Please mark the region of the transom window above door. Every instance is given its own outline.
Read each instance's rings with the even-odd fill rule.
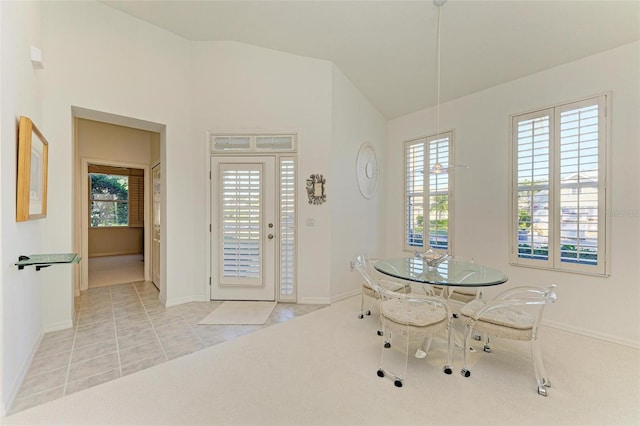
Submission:
[[[210,152],[217,153],[231,152],[235,153],[242,152],[250,152],[254,153],[265,152],[291,152],[295,151],[296,145],[296,134],[281,133],[267,134],[216,134],[210,133]]]

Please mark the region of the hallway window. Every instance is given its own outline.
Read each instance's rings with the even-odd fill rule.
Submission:
[[[91,227],[104,227],[129,226],[129,207],[128,203],[129,193],[129,177],[121,175],[90,173],[90,221]]]

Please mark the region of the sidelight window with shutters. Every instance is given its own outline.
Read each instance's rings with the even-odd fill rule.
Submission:
[[[512,175],[511,234],[512,241],[511,264],[602,275],[607,275],[607,256],[608,220],[606,216],[607,200],[608,124],[608,94],[575,101],[512,117]]]

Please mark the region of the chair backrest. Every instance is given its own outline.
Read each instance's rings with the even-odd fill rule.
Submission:
[[[370,287],[375,291],[379,293],[379,286],[376,279],[374,278],[373,265],[370,259],[367,258],[363,255],[358,255],[354,261],[354,266],[356,270],[360,273]]]
[[[380,296],[382,295],[383,290],[394,292],[407,293],[411,291],[411,287],[405,283],[401,282],[390,277],[384,276],[374,268],[374,263],[381,261],[380,259],[372,259],[362,255],[360,255],[353,262],[355,268],[362,276],[370,288]],[[428,294],[429,292],[425,290],[423,293]]]
[[[472,319],[481,318],[489,312],[504,308],[521,308],[531,307],[536,312],[532,312],[534,319],[532,326],[534,337],[535,332],[541,321],[544,308],[547,304],[553,303],[557,300],[556,285],[553,284],[546,288],[523,286],[510,289],[502,292],[475,312]]]
[[[473,264],[474,262],[474,258],[472,257],[456,255],[454,255],[449,258],[456,261],[464,262],[467,262]]]

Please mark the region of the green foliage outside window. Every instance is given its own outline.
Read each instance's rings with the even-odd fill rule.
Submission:
[[[519,210],[518,224],[518,228],[521,230],[528,230],[531,226],[531,217],[526,210]]]
[[[91,191],[90,222],[92,227],[128,226],[128,176],[100,174],[90,173]]]

